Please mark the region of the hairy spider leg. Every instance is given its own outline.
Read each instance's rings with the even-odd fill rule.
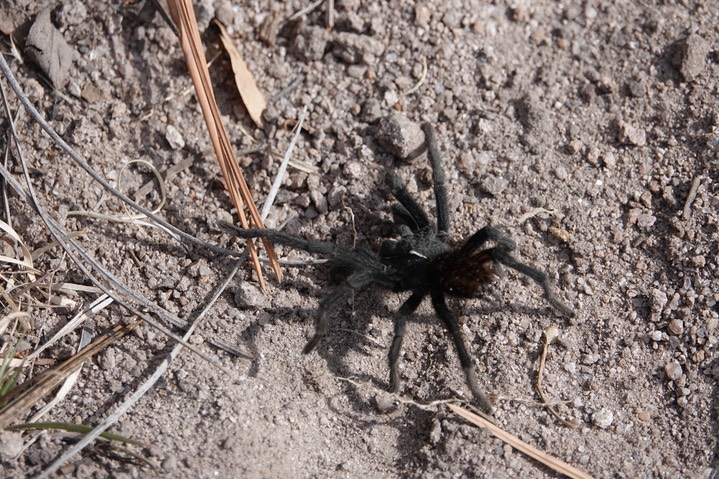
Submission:
[[[394,174],[390,174],[389,179],[391,191],[394,196],[404,209],[393,210],[407,223],[415,234],[428,233],[431,228],[431,224],[426,212],[424,210],[410,194],[403,182]]]
[[[345,250],[330,242],[313,241],[297,238],[276,230],[268,229],[243,229],[225,221],[218,221],[219,225],[226,230],[242,238],[266,238],[274,243],[313,253],[330,254],[333,260],[350,268],[355,268],[361,270],[347,277],[342,284],[320,302],[315,327],[315,333],[303,349],[304,354],[311,352],[327,332],[328,326],[327,311],[351,293],[360,289],[374,280],[390,288],[394,286],[394,282],[386,279],[385,266],[369,252],[363,249]]]
[[[410,237],[419,234],[420,230],[415,220],[406,208],[405,208],[400,204],[392,204],[391,207],[394,222],[400,234],[403,238]]]
[[[398,392],[400,385],[399,366],[398,362],[402,344],[406,328],[406,323],[409,316],[414,313],[422,301],[427,292],[427,289],[417,289],[412,294],[402,305],[395,315],[394,322],[394,336],[388,357],[390,368],[390,392]]]
[[[324,254],[331,254],[335,252],[337,248],[334,243],[310,240],[294,237],[280,231],[271,229],[246,229],[240,228],[228,222],[222,221],[218,221],[218,225],[230,233],[244,239],[261,238],[265,238],[272,242],[295,249],[306,251],[311,253]]]
[[[460,362],[465,374],[466,381],[471,391],[477,400],[481,408],[487,413],[491,415],[492,411],[492,407],[486,396],[480,391],[475,378],[474,369],[470,356],[467,351],[457,322],[454,316],[447,306],[444,295],[440,289],[432,289],[431,294],[432,304],[436,312],[445,325],[452,337]]]
[[[492,259],[527,276],[533,280],[543,288],[547,301],[557,310],[566,316],[572,317],[576,314],[572,309],[559,300],[552,291],[550,282],[547,274],[529,265],[517,261],[510,253],[516,249],[516,243],[498,230],[488,226],[481,229],[469,238],[462,249],[473,250],[481,247],[486,241],[491,240],[495,242],[497,246],[486,250],[485,251]]]
[[[322,338],[327,333],[329,324],[327,317],[327,311],[353,292],[358,290],[370,283],[374,278],[374,274],[370,271],[361,271],[346,278],[343,283],[329,295],[322,299],[319,305],[314,334],[303,349],[303,354],[308,354],[314,349]]]
[[[434,129],[431,124],[425,122],[420,126],[425,134],[425,140],[427,147],[428,158],[432,169],[434,191],[437,208],[437,234],[440,239],[444,239],[448,236],[449,230],[449,217],[447,197],[444,172],[441,163],[441,159]]]
[[[537,283],[543,288],[547,301],[557,310],[564,315],[570,317],[574,317],[575,313],[573,309],[566,305],[557,298],[552,291],[550,282],[547,274],[533,267],[518,261],[502,249],[493,248],[494,252],[491,253],[498,262],[519,272],[529,277]]]

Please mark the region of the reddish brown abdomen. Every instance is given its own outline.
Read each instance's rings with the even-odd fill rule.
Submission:
[[[476,297],[483,287],[493,280],[492,260],[490,256],[483,251],[480,251],[468,256],[461,255],[462,249],[439,256],[434,261],[432,267],[444,292],[450,295],[462,297]]]

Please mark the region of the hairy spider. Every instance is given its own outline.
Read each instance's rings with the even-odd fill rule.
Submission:
[[[392,205],[393,217],[402,239],[384,241],[377,254],[363,247],[346,248],[327,242],[302,239],[272,229],[241,229],[229,223],[219,222],[222,228],[242,238],[266,238],[274,243],[305,251],[329,256],[333,270],[345,272],[346,276],[340,286],[320,301],[316,321],[316,332],[303,349],[304,354],[311,352],[328,330],[328,313],[351,293],[371,284],[396,292],[412,291],[395,315],[394,322],[394,336],[389,353],[390,377],[390,391],[397,392],[400,384],[398,361],[408,319],[428,294],[433,307],[451,335],[469,387],[482,409],[491,415],[492,408],[488,399],[477,386],[471,358],[466,349],[457,320],[446,304],[445,295],[471,299],[480,296],[494,277],[493,264],[500,263],[529,277],[542,287],[547,301],[562,314],[572,316],[574,312],[553,295],[548,277],[544,272],[516,260],[510,253],[516,248],[515,242],[493,227],[486,226],[471,236],[458,249],[452,249],[448,243],[449,220],[445,180],[433,127],[426,123],[421,126],[425,134],[428,156],[431,165],[437,213],[436,232],[426,213],[410,194],[402,182],[393,174],[389,175],[391,190],[399,204]],[[494,247],[481,249],[489,241],[494,242]]]

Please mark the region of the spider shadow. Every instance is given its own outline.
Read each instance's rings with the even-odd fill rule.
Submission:
[[[713,399],[711,401],[711,411],[719,411],[719,358],[715,358],[706,368],[708,371],[708,375],[714,375],[715,379]],[[717,443],[713,452],[713,457],[710,464],[706,466],[713,468],[713,475],[707,477],[719,477],[719,443]],[[712,432],[712,436],[716,438],[719,437],[719,418],[715,417],[711,428]]]

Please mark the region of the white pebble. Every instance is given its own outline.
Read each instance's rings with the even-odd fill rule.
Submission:
[[[600,428],[605,429],[609,427],[613,422],[614,416],[612,411],[608,409],[604,408],[600,410],[595,412],[594,412],[592,416],[592,420],[593,424]]]

